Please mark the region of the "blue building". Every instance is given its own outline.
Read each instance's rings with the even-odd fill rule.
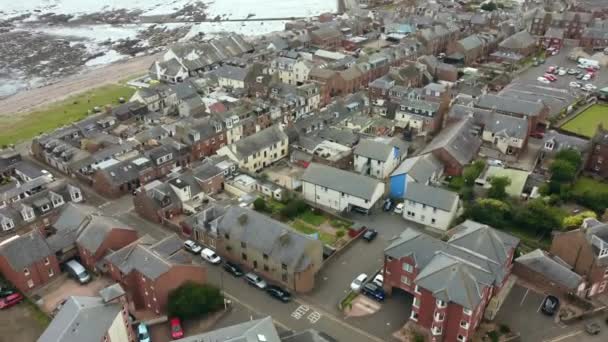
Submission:
[[[417,156],[404,160],[390,176],[390,190],[389,194],[392,199],[403,199],[406,192],[408,183],[413,182],[428,185],[428,184],[438,182],[443,174],[443,164],[430,153]]]

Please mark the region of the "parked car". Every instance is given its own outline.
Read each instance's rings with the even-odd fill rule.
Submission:
[[[554,73],[556,69],[556,67],[555,66],[551,66],[547,68],[546,72],[549,74]]]
[[[558,78],[553,75],[549,74],[545,74],[544,77],[545,78],[551,82],[554,82],[558,80]]]
[[[4,298],[17,292],[14,288],[7,286],[1,286],[0,289],[0,298]]]
[[[363,273],[359,275],[351,282],[350,287],[352,291],[358,292],[362,289],[361,288],[368,278],[367,274]]]
[[[541,305],[541,312],[547,315],[552,316],[558,311],[559,305],[559,299],[556,297],[551,295],[547,295],[549,296],[546,296]]]
[[[402,214],[404,209],[404,203],[401,203],[397,204],[394,210],[394,213],[397,214]]]
[[[223,265],[223,267],[227,272],[231,274],[235,277],[241,277],[244,273],[240,267],[240,266],[232,262],[228,261]]]
[[[192,240],[186,240],[184,243],[184,248],[188,251],[194,254],[198,254],[201,252],[202,248],[202,246],[201,246],[194,241]]]
[[[24,298],[21,294],[17,292],[7,296],[7,297],[0,299],[0,309],[4,309],[9,308],[21,302]]]
[[[575,75],[579,72],[575,69],[571,68],[569,70],[568,68],[567,74],[570,75]]]
[[[182,328],[180,319],[176,317],[174,317],[170,319],[170,323],[171,335],[172,339],[179,339],[184,337],[184,332]]]
[[[368,283],[363,286],[362,293],[371,298],[379,301],[383,301],[385,298],[385,293],[383,289],[376,284],[374,283]]]
[[[538,139],[543,139],[544,135],[544,133],[542,132],[532,132],[530,135],[530,137]]]
[[[376,237],[378,233],[377,232],[377,231],[373,229],[369,229],[362,235],[363,239],[369,242],[373,241]]]
[[[576,77],[577,80],[582,80],[585,76],[585,74],[583,73],[579,73]]]
[[[601,329],[600,324],[596,322],[591,322],[586,324],[585,325],[585,331],[590,335],[596,335],[600,333]]]
[[[504,167],[504,165],[503,161],[495,159],[488,159],[487,162],[487,164],[491,166],[495,166]]]
[[[285,303],[290,301],[291,299],[291,294],[287,291],[277,286],[273,285],[270,285],[266,287],[265,291],[271,296]]]
[[[248,284],[249,284],[260,289],[264,289],[268,286],[266,282],[259,275],[250,272],[250,273],[245,274],[245,277],[244,277]]]
[[[558,71],[558,75],[563,76],[567,74],[567,70],[564,68],[560,68]]]
[[[383,286],[383,278],[384,280],[382,273],[378,273],[374,278],[372,281],[375,284],[381,287]]]
[[[585,84],[584,89],[589,91],[593,91],[598,88],[592,84],[588,83],[589,84]]]
[[[393,207],[393,203],[391,199],[387,198],[388,199],[385,199],[383,206],[383,210],[386,211],[390,211]]]
[[[87,271],[78,261],[74,260],[69,260],[65,265],[65,269],[70,276],[71,276],[81,284],[85,284],[89,282],[91,278]]]
[[[137,330],[138,338],[140,342],[149,342],[152,340],[151,339],[147,325],[143,323],[140,323],[138,326]]]
[[[217,264],[221,263],[221,258],[212,250],[208,248],[204,248],[201,252],[201,257],[208,262],[212,264]]]
[[[579,83],[577,82],[570,82],[569,85],[570,87],[575,88],[579,88],[581,87]]]
[[[549,84],[550,82],[547,78],[543,77],[539,77],[538,76],[537,81],[544,84]]]
[[[588,81],[593,77],[589,74],[586,74],[580,79],[583,81]]]

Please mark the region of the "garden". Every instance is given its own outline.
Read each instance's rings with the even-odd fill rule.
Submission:
[[[312,236],[317,236],[320,241],[327,245],[337,248],[342,247],[348,240],[347,230],[353,223],[311,207],[301,199],[291,198],[283,202],[280,202],[273,199],[265,199],[261,197],[254,202],[254,210],[266,213],[275,219],[285,223],[301,233]]]
[[[594,104],[561,126],[562,130],[574,133],[583,136],[591,138],[595,135],[596,129],[600,123],[605,127],[608,127],[608,106],[606,105]]]

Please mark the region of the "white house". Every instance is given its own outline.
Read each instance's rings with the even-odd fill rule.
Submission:
[[[354,170],[362,175],[366,175],[380,179],[386,179],[400,163],[407,154],[407,145],[397,139],[385,139],[379,138],[377,139],[363,139],[356,147],[353,152],[354,158]]]
[[[354,210],[352,209],[368,212],[382,196],[384,193],[384,184],[378,180],[365,176],[320,164],[311,163],[302,176],[302,186],[304,199],[319,206],[335,210],[340,212]]]
[[[441,188],[413,182],[408,184],[404,197],[403,217],[407,220],[426,225],[439,230],[447,230],[450,226],[451,222],[456,218],[459,208],[459,199],[458,194]]]
[[[226,87],[236,89],[244,89],[246,79],[249,73],[249,68],[242,68],[229,65],[225,65],[213,71],[218,81],[218,85],[222,87]]]
[[[294,59],[285,57],[278,57],[270,63],[269,74],[277,74],[281,82],[287,84],[292,85],[301,84],[308,80],[310,71],[312,70],[312,63],[307,61]]]
[[[444,166],[432,153],[427,153],[427,154],[415,156],[404,160],[395,170],[390,176],[390,196],[393,198],[403,198],[403,196],[407,190],[407,183],[414,182],[427,185],[438,183],[443,174]]]
[[[482,136],[482,140],[492,144],[502,153],[508,155],[518,154],[524,147],[527,142],[527,138],[529,129],[528,120],[524,118],[520,118],[496,113],[493,114],[485,119],[484,129]]]
[[[217,152],[218,155],[224,155],[239,164],[239,167],[250,172],[255,172],[287,156],[288,154],[288,136],[285,134],[280,126],[272,126],[249,136],[221,148]]]

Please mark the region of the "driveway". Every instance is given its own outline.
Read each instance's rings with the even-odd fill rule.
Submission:
[[[13,341],[33,342],[38,339],[46,327],[42,322],[37,319],[34,313],[35,307],[28,303],[22,302],[22,303],[2,311],[0,329],[0,341],[4,342]]]
[[[100,290],[114,283],[111,279],[98,276],[88,284],[82,285],[70,278],[64,273],[57,279],[51,283],[35,292],[35,294],[41,297],[42,301],[40,306],[41,310],[47,313],[51,313],[57,306],[60,302],[72,296],[98,296]]]

